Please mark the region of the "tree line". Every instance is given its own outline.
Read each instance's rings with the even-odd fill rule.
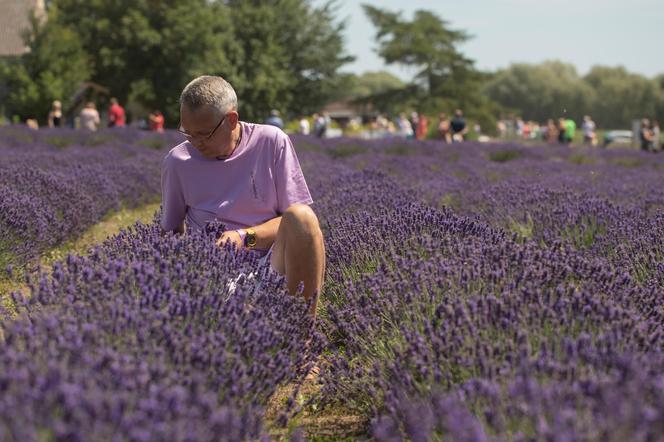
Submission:
[[[0,99],[9,115],[44,118],[51,100],[61,99],[65,108],[73,106],[82,83],[97,84],[124,103],[136,103],[148,110],[161,109],[170,125],[177,122],[179,92],[189,80],[204,73],[225,76],[237,90],[243,119],[260,120],[276,108],[289,117],[311,114],[331,101],[341,99],[369,103],[378,111],[394,114],[413,109],[433,115],[459,108],[491,132],[498,116],[508,113],[539,121],[558,116],[571,116],[577,120],[589,113],[602,127],[629,127],[631,120],[645,116],[664,118],[664,74],[652,80],[619,67],[596,67],[581,77],[573,66],[555,61],[537,65],[517,64],[496,72],[482,72],[458,48],[471,37],[465,31],[452,28],[448,22],[430,11],[419,10],[409,19],[398,13],[363,4],[364,12],[376,30],[376,50],[388,65],[408,66],[415,73],[411,81],[403,81],[383,71],[358,75],[343,73],[343,66],[354,59],[344,49],[344,22],[338,18],[338,4],[333,0],[323,3],[304,0],[193,0],[186,2],[174,0],[50,0],[46,21],[34,20],[25,37],[30,51],[19,57],[0,62]]]

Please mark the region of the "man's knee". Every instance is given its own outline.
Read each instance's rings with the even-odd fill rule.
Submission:
[[[311,234],[318,235],[320,234],[320,228],[317,216],[309,206],[304,204],[293,204],[283,214],[282,221],[285,221],[288,225]]]

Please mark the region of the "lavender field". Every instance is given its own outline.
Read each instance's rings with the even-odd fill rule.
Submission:
[[[286,294],[285,284],[248,253],[214,247],[214,239],[224,226],[210,225],[206,232],[182,237],[161,234],[157,224],[139,225],[100,244],[84,256],[71,256],[47,273],[31,275],[24,293],[0,294],[11,299],[11,313],[3,314],[0,350],[0,440],[270,440],[286,425],[286,438],[318,440],[357,439],[429,441],[535,440],[664,441],[664,156],[634,151],[467,143],[450,146],[430,142],[335,140],[293,137],[326,238],[328,269],[316,324],[305,315],[308,306]],[[9,161],[0,165],[2,264],[26,263],[44,249],[78,233],[121,204],[138,205],[153,198],[159,187],[159,161],[176,136],[167,132],[162,141],[131,131],[86,135],[63,132],[31,133],[12,128],[0,130],[0,150]],[[363,427],[327,436],[308,429],[298,417],[305,412],[312,416],[360,415]],[[265,418],[269,399],[285,385],[296,387],[272,419]],[[322,369],[312,393],[297,395],[313,363]],[[258,277],[240,279],[234,293],[227,281],[242,271],[254,271]]]

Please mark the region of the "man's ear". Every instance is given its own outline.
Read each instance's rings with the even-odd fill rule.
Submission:
[[[239,116],[238,112],[234,110],[235,111],[230,111],[227,115],[231,129],[235,129],[235,128],[239,121]]]

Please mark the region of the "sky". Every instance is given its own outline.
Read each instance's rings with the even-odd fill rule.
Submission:
[[[386,66],[375,52],[375,29],[362,10],[361,4],[365,3],[394,12],[401,11],[404,18],[410,19],[415,10],[423,9],[431,11],[448,22],[451,28],[467,31],[474,38],[458,47],[464,54],[474,60],[479,69],[493,71],[517,62],[536,63],[555,59],[575,65],[581,75],[586,74],[593,65],[623,66],[629,71],[651,77],[664,73],[664,0],[438,0],[337,0],[339,8],[337,14],[340,19],[346,19],[345,46],[348,53],[356,57],[356,61],[345,66],[342,70],[359,74],[366,71],[387,70],[405,80],[411,79],[412,71],[395,65]],[[324,3],[324,0],[318,0],[313,3]]]

